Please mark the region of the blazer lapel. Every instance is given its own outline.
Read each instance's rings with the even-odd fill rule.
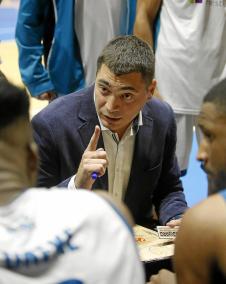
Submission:
[[[90,88],[88,93],[83,96],[87,96],[85,100],[81,105],[81,109],[79,115],[80,121],[81,119],[81,124],[78,130],[79,133],[84,147],[84,149],[86,149],[89,143],[94,131],[96,125],[100,126],[97,115],[94,103],[93,96],[94,89]],[[105,189],[106,191],[108,188],[108,177],[107,170],[105,174],[105,175],[101,177],[96,180],[93,186],[93,188]],[[101,133],[98,143],[97,148],[104,148],[103,138]]]
[[[153,123],[153,121],[151,117],[143,115],[143,125],[139,127],[139,130],[136,136],[135,145],[132,164],[131,169],[130,177],[125,198],[126,203],[128,202],[126,201],[131,201],[135,202],[135,200],[141,196],[142,196],[141,192],[136,188],[140,186],[141,186],[140,181],[142,180],[142,176],[144,172],[149,166],[149,160],[151,159],[150,154],[150,149],[152,141]]]

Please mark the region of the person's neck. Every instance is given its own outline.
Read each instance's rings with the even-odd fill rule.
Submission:
[[[121,139],[122,141],[123,136],[131,129],[132,123],[129,124],[125,127],[124,128],[119,130],[116,132],[118,136],[120,142]]]
[[[27,174],[27,167],[24,161],[23,156],[25,155],[22,147],[17,147],[13,144],[8,143],[0,140],[0,205],[3,205],[9,203],[25,189],[29,186],[29,182]]]
[[[1,169],[0,174],[0,206],[4,205],[11,202],[17,197],[21,194],[21,192],[27,188],[27,186],[25,182],[23,182],[23,178],[16,173],[14,172],[2,171]]]

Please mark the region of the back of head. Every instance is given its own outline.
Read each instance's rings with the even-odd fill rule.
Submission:
[[[219,83],[214,86],[207,94],[204,98],[203,101],[203,103],[211,103],[215,105],[217,110],[219,111],[219,113],[225,116],[226,116],[226,78]]]
[[[25,90],[18,87],[14,85],[8,81],[3,77],[1,77],[0,80],[0,132],[15,122],[20,118],[30,119],[29,118],[29,98]]]
[[[103,50],[98,58],[97,63],[97,74],[100,69],[103,63],[116,75],[122,75],[134,72],[140,72],[146,84],[149,85],[153,79],[154,73],[154,54],[151,48],[147,43],[133,35],[127,35],[118,37],[110,41]]]
[[[0,195],[1,193],[0,204],[9,201],[11,197],[9,192],[18,192],[33,185],[36,180],[37,160],[36,149],[33,142],[32,133],[29,120],[29,98],[25,90],[18,87],[9,82],[4,78],[0,80],[0,173],[1,171],[0,180]]]

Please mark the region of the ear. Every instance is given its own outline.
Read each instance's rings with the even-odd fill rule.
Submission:
[[[147,100],[150,100],[154,94],[156,87],[157,83],[155,79],[154,78],[148,87],[147,90]]]
[[[28,144],[27,151],[27,161],[28,173],[31,173],[28,175],[32,175],[33,177],[34,173],[36,176],[38,165],[38,153],[37,146],[34,142],[30,142],[32,143]]]

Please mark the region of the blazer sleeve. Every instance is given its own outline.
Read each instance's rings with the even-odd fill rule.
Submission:
[[[51,187],[56,185],[61,182],[60,177],[60,168],[59,155],[55,144],[55,140],[49,124],[46,123],[41,115],[37,114],[32,120],[32,123],[34,138],[38,146],[40,160],[39,161],[39,171],[38,175],[37,186],[42,187]]]
[[[164,152],[162,170],[159,182],[153,197],[153,202],[155,206],[156,212],[159,218],[159,222],[162,224],[166,224],[170,220],[176,218],[184,213],[187,208],[187,204],[183,190],[182,183],[180,179],[180,171],[178,166],[177,159],[175,154],[176,144],[176,124],[173,112],[171,108],[169,107],[171,111],[169,119],[169,124],[167,133],[166,138]]]
[[[44,48],[42,43],[44,31],[45,21],[45,17],[47,1],[43,0],[21,0],[19,10],[15,36],[18,48],[19,54],[19,66],[22,79],[32,96],[37,96],[47,91],[54,90],[54,87],[49,76],[48,72],[45,68],[42,63],[42,57],[44,52]]]

